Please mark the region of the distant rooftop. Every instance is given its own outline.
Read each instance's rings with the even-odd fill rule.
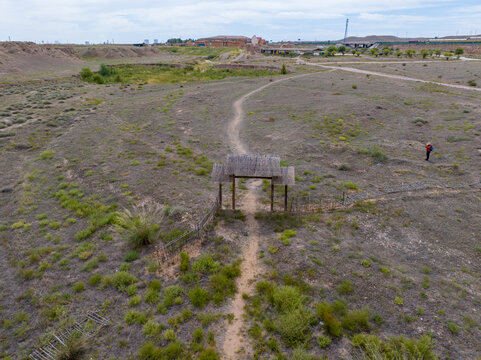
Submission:
[[[242,41],[250,40],[250,38],[245,36],[239,36],[223,35],[219,35],[217,36],[202,38],[198,39],[198,41],[211,41],[218,40],[225,41],[244,40]]]

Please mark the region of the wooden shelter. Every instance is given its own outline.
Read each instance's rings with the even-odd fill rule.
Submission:
[[[222,205],[222,184],[225,182],[232,182],[232,207],[235,211],[235,178],[250,178],[267,179],[271,180],[271,211],[273,211],[274,201],[274,184],[285,185],[284,192],[284,210],[287,211],[287,199],[288,185],[295,185],[294,167],[280,167],[280,157],[261,155],[227,155],[226,160],[224,164],[214,164],[211,175],[211,181],[219,183],[219,200]]]

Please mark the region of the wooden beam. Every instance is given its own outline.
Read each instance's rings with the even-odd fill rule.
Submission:
[[[219,182],[219,208],[222,209],[222,184],[223,183]]]
[[[285,197],[284,202],[284,211],[287,212],[288,202],[288,185],[285,185],[284,194]]]
[[[274,202],[274,185],[272,181],[272,178],[271,181],[271,212],[273,212]]]
[[[232,182],[232,207],[234,211],[235,209],[235,177],[233,177]]]

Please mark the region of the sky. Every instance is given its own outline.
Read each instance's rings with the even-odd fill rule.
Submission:
[[[0,40],[47,42],[74,43],[102,43],[106,41],[117,43],[136,43],[148,38],[152,43],[155,38],[162,42],[170,38],[197,38],[219,35],[229,35],[260,36],[269,41],[296,40],[337,40],[344,38],[345,22],[349,19],[348,36],[391,35],[402,37],[429,37],[455,35],[481,34],[481,0],[305,0],[301,1],[265,0],[179,0],[171,1],[151,0],[0,0]]]

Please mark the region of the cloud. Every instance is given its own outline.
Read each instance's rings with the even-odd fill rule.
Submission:
[[[439,12],[444,10],[453,16],[451,4],[453,0],[410,0],[396,1],[374,0],[309,0],[301,1],[271,0],[180,0],[174,1],[128,0],[0,0],[0,39],[12,35],[16,38],[26,40],[35,38],[83,41],[84,40],[98,41],[109,38],[120,38],[127,42],[138,41],[147,37],[154,37],[166,40],[170,36],[197,37],[220,34],[233,34],[252,35],[253,33],[273,39],[282,39],[315,36],[319,39],[342,37],[344,18],[350,17],[352,29],[357,28],[372,33],[369,29],[385,29],[384,33],[406,26],[413,35],[420,24],[430,22],[435,29],[448,29],[447,23],[435,25],[434,21],[440,17]],[[458,13],[458,18],[452,18],[452,22],[458,24],[463,15],[470,19],[469,23],[475,23],[475,19],[467,13]]]

